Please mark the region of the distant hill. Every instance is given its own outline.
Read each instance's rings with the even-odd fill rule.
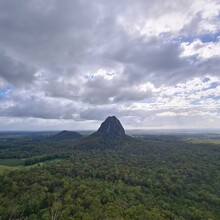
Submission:
[[[58,141],[61,140],[59,141],[72,140],[76,140],[82,138],[82,135],[77,132],[64,130],[65,131],[62,131],[55,135],[50,138],[57,141]]]
[[[100,126],[98,130],[92,134],[86,137],[84,137],[80,134],[76,132],[71,131],[67,131],[65,130],[51,137],[51,140],[55,141],[76,140],[72,147],[81,149],[86,148],[86,149],[109,148],[120,147],[125,146],[129,143],[131,142],[138,141],[134,138],[126,135],[123,127],[119,120],[114,116],[110,116],[106,118],[106,119]]]

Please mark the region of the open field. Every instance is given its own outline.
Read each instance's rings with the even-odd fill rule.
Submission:
[[[24,160],[19,159],[15,158],[16,159],[0,159],[0,165],[12,167],[25,165],[24,164]]]
[[[16,166],[12,167],[8,166],[0,165],[0,175],[1,175],[8,171],[12,171],[17,169],[19,167],[14,167]]]

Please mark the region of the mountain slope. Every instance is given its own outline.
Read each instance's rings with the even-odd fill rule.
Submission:
[[[114,116],[109,116],[101,125],[100,127],[95,134],[98,134],[102,136],[120,137],[124,137],[125,135],[125,131],[119,120]]]
[[[70,140],[76,140],[81,138],[82,136],[82,135],[76,132],[72,131],[68,131],[64,130],[65,131],[62,131],[52,137],[52,139],[57,141],[61,140],[59,141]]]
[[[74,143],[74,148],[85,149],[94,149],[113,148],[118,148],[127,146],[131,143],[133,143],[137,142],[136,138],[134,138],[125,134],[125,131],[119,120],[114,116],[110,116],[106,118],[106,119],[101,125],[98,130],[89,136],[83,138]]]

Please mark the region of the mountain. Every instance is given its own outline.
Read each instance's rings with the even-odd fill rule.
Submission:
[[[78,132],[63,130],[65,131],[62,131],[52,137],[53,140],[62,140],[60,141],[67,140],[76,140],[81,138],[82,136],[81,134],[77,133]]]
[[[94,133],[101,135],[101,136],[118,137],[124,137],[125,135],[125,131],[119,120],[114,116],[109,116],[101,125],[99,129]]]
[[[69,140],[76,140],[71,147],[72,148],[85,149],[96,149],[111,148],[127,146],[129,144],[128,143],[136,141],[133,137],[127,136],[123,127],[118,119],[114,116],[110,116],[106,118],[106,119],[101,125],[98,130],[94,133],[88,136],[81,138],[82,137],[79,133],[68,131],[63,131],[55,135],[52,140],[60,141]]]

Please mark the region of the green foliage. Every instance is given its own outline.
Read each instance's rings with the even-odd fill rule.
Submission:
[[[11,171],[17,169],[17,167],[12,167],[8,166],[0,165],[0,175],[4,174],[6,172]]]
[[[19,159],[0,159],[0,165],[11,166],[19,166],[24,165],[24,161]]]
[[[146,140],[130,138],[119,139],[88,137],[81,141],[67,142],[61,148],[58,143],[46,142],[39,144],[40,153],[25,160],[34,161],[50,160],[52,162],[6,173],[0,177],[0,220],[13,219],[117,219],[194,219],[220,219],[220,175],[219,171],[220,163],[220,145],[214,144],[191,143],[183,140],[159,139],[153,140],[153,138]],[[56,161],[51,160],[62,154],[65,155],[62,160]],[[44,144],[46,154],[41,153],[41,148]],[[60,154],[56,153],[57,148]],[[34,153],[30,150],[30,154]]]
[[[64,153],[62,154],[52,154],[46,155],[36,156],[29,158],[28,158],[24,161],[24,165],[27,166],[42,162],[43,162],[56,159],[65,158],[69,157],[70,156]]]

